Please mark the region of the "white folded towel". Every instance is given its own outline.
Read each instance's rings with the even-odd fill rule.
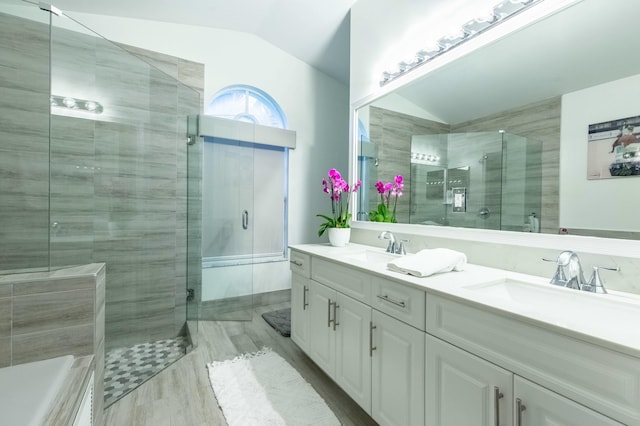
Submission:
[[[467,262],[466,254],[449,249],[441,248],[437,249],[424,249],[413,255],[404,256],[388,263],[387,266],[390,270],[419,277],[425,277],[437,273],[453,271],[463,271]]]

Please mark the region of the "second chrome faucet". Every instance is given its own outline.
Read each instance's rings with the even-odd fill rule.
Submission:
[[[550,259],[544,259],[542,260],[556,262],[557,268],[551,280],[551,284],[558,285],[579,290],[597,293],[608,293],[601,278],[599,272],[600,269],[619,271],[619,268],[614,268],[594,266],[592,274],[588,281],[585,280],[583,270],[577,253],[570,251],[562,251],[556,260]]]
[[[406,254],[405,244],[409,240],[403,240],[397,241],[393,233],[389,231],[384,231],[379,234],[378,239],[390,240],[387,247],[386,252],[395,254],[404,255]]]

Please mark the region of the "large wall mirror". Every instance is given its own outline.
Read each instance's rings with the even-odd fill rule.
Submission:
[[[622,133],[633,134],[635,144],[640,142],[640,125],[622,120],[640,116],[640,2],[629,0],[582,0],[571,6],[449,63],[358,109],[357,174],[364,181],[363,190],[358,197],[355,217],[360,221],[370,220],[369,214],[381,200],[374,185],[376,181],[393,182],[394,176],[403,175],[405,187],[396,207],[396,222],[437,226],[452,226],[528,232],[559,233],[564,228],[571,234],[636,239],[640,233],[636,195],[640,176],[613,177],[598,179],[588,179],[590,156],[597,155],[599,163],[606,165],[617,161],[613,144]],[[589,136],[589,125],[608,122],[606,148],[593,151]]]

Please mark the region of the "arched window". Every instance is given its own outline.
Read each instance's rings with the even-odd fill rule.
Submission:
[[[255,87],[247,85],[234,85],[224,88],[215,94],[212,100],[205,108],[205,113],[210,115],[284,129],[288,128],[286,117],[283,111],[276,101],[267,93]]]

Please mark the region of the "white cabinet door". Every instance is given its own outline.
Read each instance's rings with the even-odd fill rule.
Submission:
[[[372,343],[374,348],[372,360],[372,418],[381,425],[401,425],[405,426],[424,425],[425,360],[424,356],[425,344],[425,333],[373,309],[372,314],[373,336]]]
[[[432,336],[427,335],[425,355],[426,361],[426,412],[426,426],[480,426],[511,425],[513,417],[512,406],[513,397],[512,384],[513,377],[512,373]]]
[[[309,323],[308,317],[309,309],[308,296],[310,280],[296,273],[292,273],[291,306],[291,339],[306,353],[308,349]]]
[[[371,319],[371,308],[366,305],[338,292],[337,296],[336,319],[336,361],[335,380],[340,387],[364,409],[367,413],[371,413],[371,366],[369,330]]]
[[[514,413],[515,419],[513,423],[517,426],[592,426],[623,425],[586,407],[578,404],[564,397],[518,376],[515,376],[514,383]]]
[[[313,361],[331,377],[334,377],[335,369],[335,337],[333,329],[333,321],[335,313],[333,303],[336,303],[336,292],[327,287],[312,280],[309,283],[309,290],[308,295],[309,299],[308,313],[309,327],[308,354]]]

